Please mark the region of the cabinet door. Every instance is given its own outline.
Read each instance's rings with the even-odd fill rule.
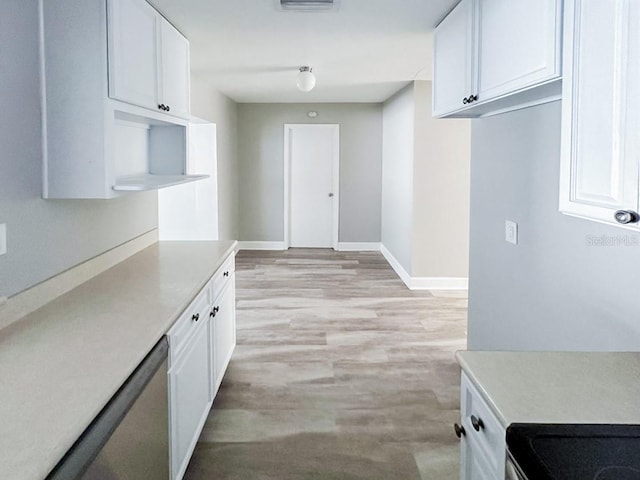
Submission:
[[[235,275],[233,274],[225,291],[219,298],[217,305],[219,309],[214,319],[213,326],[214,363],[215,371],[214,377],[215,381],[214,396],[217,391],[221,383],[236,343],[235,299]]]
[[[598,220],[613,223],[615,210],[638,210],[638,137],[640,102],[636,87],[640,76],[640,3],[633,0],[567,0],[565,14],[565,49],[563,87],[563,113],[560,191],[560,211]]]
[[[478,5],[478,93],[479,101],[487,100],[559,77],[561,73],[561,0],[482,0]]]
[[[464,108],[463,99],[475,93],[475,81],[473,77],[474,14],[475,4],[474,0],[462,0],[446,18],[435,28],[434,35],[433,114],[439,116]]]
[[[159,80],[160,96],[160,102],[170,108],[169,113],[187,119],[190,115],[190,61],[189,44],[186,38],[164,19],[160,19],[159,23],[160,39],[160,48],[159,65],[160,75]]]
[[[157,25],[158,13],[144,0],[109,0],[108,31],[109,79],[109,97],[140,106],[157,110]]]
[[[210,407],[210,366],[208,328],[203,324],[185,351],[169,373],[170,403],[171,431],[170,437],[171,449],[171,463],[172,479],[180,479],[184,473],[202,428]]]

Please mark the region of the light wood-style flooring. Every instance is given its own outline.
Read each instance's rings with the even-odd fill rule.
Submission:
[[[453,352],[466,346],[466,295],[458,292],[409,291],[378,252],[335,252],[331,250],[293,249],[285,252],[241,251],[237,257],[237,347],[185,477],[189,480],[421,480],[458,479],[459,447],[451,425],[459,419],[459,372]]]

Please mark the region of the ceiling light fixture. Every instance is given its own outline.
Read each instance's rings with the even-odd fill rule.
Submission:
[[[317,11],[325,11],[337,9],[339,0],[276,0],[276,4],[280,10]]]
[[[316,78],[313,72],[311,67],[307,66],[302,66],[299,70],[300,72],[297,77],[296,83],[299,90],[303,92],[309,92],[315,87],[316,83]]]

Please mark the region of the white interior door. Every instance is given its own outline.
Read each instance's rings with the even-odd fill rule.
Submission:
[[[285,247],[328,248],[337,248],[338,236],[338,214],[339,198],[338,194],[339,152],[339,125],[285,125]]]

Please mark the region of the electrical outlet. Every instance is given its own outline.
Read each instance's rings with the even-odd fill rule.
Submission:
[[[7,250],[6,231],[6,224],[0,224],[0,255],[6,254]]]
[[[516,222],[505,220],[505,240],[509,243],[516,245],[518,244],[518,225]]]

